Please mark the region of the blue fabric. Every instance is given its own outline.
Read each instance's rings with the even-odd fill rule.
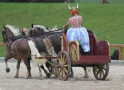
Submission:
[[[87,31],[86,28],[82,27],[81,28],[70,28],[70,29],[68,29],[68,31],[67,31],[67,37],[69,42],[76,40],[79,42],[80,41],[80,45],[81,45],[81,47],[83,48],[84,52],[89,52],[90,51],[89,36]],[[77,27],[78,27],[78,17],[76,18],[76,17],[73,18],[77,19]],[[80,37],[79,37],[80,36]],[[80,41],[81,40],[81,41]]]

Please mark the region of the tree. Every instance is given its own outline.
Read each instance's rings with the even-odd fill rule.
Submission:
[[[106,0],[101,0],[101,3],[104,4],[108,4],[110,3]]]

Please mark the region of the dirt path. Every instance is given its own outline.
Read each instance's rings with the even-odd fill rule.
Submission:
[[[20,69],[19,78],[14,78],[14,77],[16,70],[16,63],[10,62],[8,64],[10,69],[10,73],[6,73],[5,70],[5,66],[4,62],[0,62],[0,90],[124,90],[124,66],[110,66],[110,71],[108,76],[106,80],[104,81],[102,81],[96,80],[92,72],[89,73],[89,78],[83,78],[84,74],[84,72],[83,68],[76,67],[78,68],[73,68],[74,72],[74,77],[72,78],[70,78],[66,81],[61,81],[53,76],[49,78],[48,80],[42,70],[43,78],[41,79],[39,79],[39,72],[37,67],[34,67],[31,63],[32,71],[31,69],[32,77],[31,79],[25,79],[26,73],[27,73],[26,69],[26,65],[25,67],[24,63],[21,63]]]

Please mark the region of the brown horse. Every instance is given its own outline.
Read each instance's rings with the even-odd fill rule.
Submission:
[[[2,32],[3,38],[3,42],[6,43],[7,43],[7,54],[5,58],[6,70],[6,72],[10,72],[10,70],[8,66],[7,61],[12,58],[14,58],[18,60],[17,63],[17,68],[16,75],[13,77],[18,78],[20,65],[22,59],[23,59],[25,66],[26,64],[27,70],[27,74],[26,78],[27,78],[31,77],[31,73],[30,60],[31,58],[35,60],[33,57],[34,56],[39,56],[41,55],[37,52],[35,51],[37,51],[36,47],[36,43],[35,43],[34,39],[33,39],[30,37],[22,37],[18,36],[20,35],[19,29],[15,29],[13,26],[9,25],[5,26],[4,25],[4,30]],[[36,52],[33,52],[34,51]],[[41,73],[40,74],[41,76]]]

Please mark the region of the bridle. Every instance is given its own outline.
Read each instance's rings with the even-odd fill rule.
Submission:
[[[3,38],[3,42],[6,41],[8,41],[6,33],[6,30],[2,31]],[[4,35],[6,35],[6,39],[4,39]]]

